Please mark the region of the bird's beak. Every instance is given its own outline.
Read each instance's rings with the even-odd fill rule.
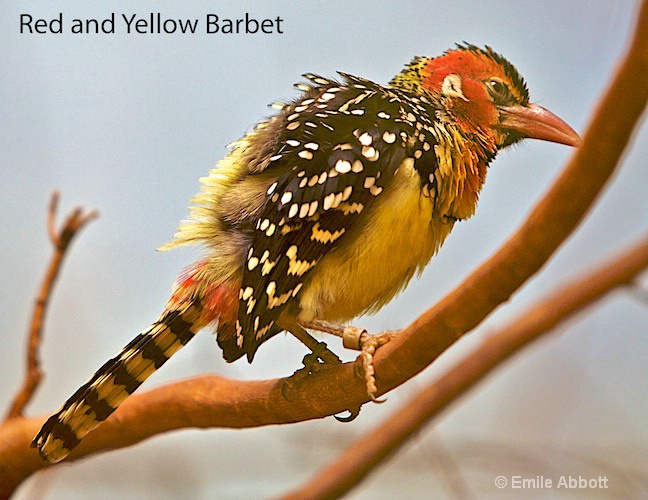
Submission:
[[[500,127],[522,133],[526,137],[558,143],[576,147],[580,146],[582,141],[579,135],[565,122],[557,116],[548,110],[538,105],[530,104],[526,106],[518,105],[500,108]]]

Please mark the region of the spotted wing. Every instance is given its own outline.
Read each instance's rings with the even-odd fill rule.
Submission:
[[[402,118],[403,110],[397,96],[387,88],[361,80],[348,80],[342,85],[310,75],[305,75],[321,85],[310,89],[303,98],[283,111],[285,120],[278,146],[265,173],[278,172],[277,180],[267,189],[268,200],[257,220],[252,245],[247,256],[241,288],[236,340],[251,362],[258,345],[281,329],[274,324],[284,309],[294,303],[305,280],[324,256],[342,242],[370,206],[386,189],[407,152],[407,140],[412,132],[412,125]]]

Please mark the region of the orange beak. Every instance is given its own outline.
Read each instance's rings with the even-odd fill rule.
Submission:
[[[544,140],[576,147],[580,146],[582,141],[579,135],[565,122],[557,116],[548,110],[538,105],[530,104],[526,106],[518,105],[500,108],[501,121],[499,126],[503,128],[519,132],[528,138]]]

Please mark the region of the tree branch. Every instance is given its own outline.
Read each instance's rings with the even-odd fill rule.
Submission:
[[[345,449],[328,467],[324,468],[300,487],[285,495],[283,499],[323,499],[340,497],[356,486],[444,409],[511,356],[553,329],[562,322],[598,301],[617,288],[631,283],[637,275],[648,267],[648,234],[643,239],[629,249],[612,259],[593,267],[589,273],[570,281],[518,316],[502,329],[484,339],[483,343],[442,377],[436,380],[414,396],[398,411]]]
[[[427,366],[462,335],[471,330],[545,264],[552,254],[577,226],[614,170],[646,105],[648,97],[648,0],[644,0],[638,19],[638,26],[629,51],[600,103],[581,147],[568,164],[560,177],[535,208],[519,231],[490,259],[438,304],[425,313],[391,342],[377,352],[375,362],[379,393],[384,393],[408,380]],[[188,427],[247,427],[300,421],[332,415],[366,402],[367,398],[363,382],[354,376],[353,363],[346,363],[305,378],[296,385],[286,399],[280,390],[285,379],[251,382],[234,381],[212,376],[200,377],[165,386],[131,397],[97,429],[86,437],[69,457],[74,460],[98,451],[128,446],[161,432]],[[36,470],[50,465],[38,459],[37,452],[27,446],[45,418],[8,420],[0,429],[0,494],[12,491],[23,479]]]
[[[48,211],[48,232],[51,242],[54,247],[54,253],[52,257],[39,292],[34,302],[34,307],[28,337],[26,375],[22,387],[16,395],[4,420],[22,416],[25,407],[32,398],[42,379],[43,375],[40,369],[39,354],[43,325],[50,298],[67,250],[75,235],[89,222],[97,217],[98,213],[94,210],[84,215],[80,208],[76,208],[67,218],[59,231],[56,227],[56,215],[59,197],[59,193],[55,191],[51,198]]]

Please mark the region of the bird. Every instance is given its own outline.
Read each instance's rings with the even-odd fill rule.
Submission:
[[[54,463],[64,459],[85,435],[100,424],[153,373],[204,327],[211,327],[227,363],[245,356],[251,363],[260,345],[281,331],[290,331],[314,349],[316,361],[330,361],[330,351],[309,345],[303,328],[318,322],[345,323],[363,314],[376,312],[398,294],[429,263],[457,222],[473,216],[488,169],[498,152],[528,137],[576,147],[581,143],[579,135],[557,115],[531,101],[527,85],[515,66],[490,47],[461,43],[435,57],[416,57],[386,85],[340,71],[335,79],[307,73],[296,87],[302,92],[231,145],[229,153],[201,181],[201,191],[192,201],[189,218],[181,223],[173,240],[162,249],[195,244],[205,247],[204,255],[180,275],[162,315],[107,362],[47,420],[31,444],[44,459]]]

